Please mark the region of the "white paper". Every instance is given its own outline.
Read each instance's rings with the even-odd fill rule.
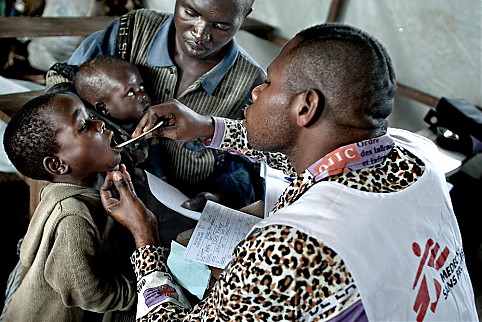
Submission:
[[[199,219],[188,244],[185,257],[214,267],[223,268],[230,262],[233,257],[233,252],[238,243],[243,240],[254,225],[262,219],[258,217],[226,207],[211,201],[208,201]]]
[[[151,191],[154,196],[163,204],[167,207],[187,217],[198,221],[202,213],[187,209],[181,206],[183,202],[189,199],[189,198],[177,189],[163,180],[155,176],[147,171],[145,171],[148,180],[148,184]]]
[[[45,86],[35,83],[27,81],[6,78],[0,75],[0,95],[32,91],[33,90],[40,90],[45,88]],[[3,142],[4,132],[7,125],[0,117],[0,172],[14,173],[18,171],[16,169],[13,165],[6,154]]]
[[[265,200],[264,217],[266,218],[269,212],[276,204],[279,198],[284,191],[290,183],[290,178],[285,175],[281,170],[274,169],[270,167],[266,164],[262,163],[260,172],[261,176],[265,178]]]

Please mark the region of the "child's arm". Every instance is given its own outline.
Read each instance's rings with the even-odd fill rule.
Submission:
[[[104,312],[114,310],[126,310],[134,305],[136,297],[135,281],[131,281],[120,273],[116,264],[112,262],[112,258],[105,257],[106,248],[110,246],[107,240],[109,228],[99,230],[93,220],[86,212],[87,207],[80,201],[74,198],[63,200],[60,208],[63,214],[55,229],[55,238],[45,264],[45,277],[47,281],[60,295],[65,306],[77,306],[87,311]]]

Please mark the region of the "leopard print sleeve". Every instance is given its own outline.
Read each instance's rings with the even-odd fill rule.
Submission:
[[[185,296],[181,288],[174,279],[170,273],[167,264],[167,259],[169,252],[167,248],[151,245],[146,245],[137,249],[131,257],[131,261],[134,266],[135,273],[137,278],[137,289],[138,295],[137,316],[136,321],[181,321],[191,308],[189,301]]]
[[[232,321],[260,320],[265,321],[302,321],[304,316],[311,316],[313,321],[326,321],[338,315],[360,301],[359,293],[350,274],[341,258],[333,250],[316,240],[293,228],[279,225],[268,227],[258,230],[238,245],[234,253],[234,259],[222,274],[207,297],[191,309],[168,302],[163,302],[137,321],[215,321],[219,320]],[[143,246],[134,253],[131,260],[135,265],[138,278],[156,270],[167,272],[166,260],[168,253],[168,249],[152,246]],[[326,275],[333,278],[326,279]]]
[[[169,254],[169,250],[167,248],[150,245],[146,245],[139,248],[135,251],[131,257],[131,262],[134,267],[135,273],[138,281],[142,277],[154,271],[168,272],[167,262],[167,258]]]
[[[311,321],[321,321],[333,318],[359,301],[359,293],[342,259],[333,250],[316,240],[293,228],[279,225],[267,227],[257,231],[236,247],[233,260],[221,276],[206,299],[195,307],[189,315],[190,321],[198,320],[253,321],[302,321],[305,316],[315,317]]]

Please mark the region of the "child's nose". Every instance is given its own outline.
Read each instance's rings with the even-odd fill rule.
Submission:
[[[96,124],[97,122],[96,126],[97,130],[101,133],[103,133],[105,130],[106,129],[105,124],[103,121],[99,120],[95,120]]]
[[[140,93],[138,97],[140,102],[143,103],[147,101],[147,96],[146,94],[142,92],[143,93]]]

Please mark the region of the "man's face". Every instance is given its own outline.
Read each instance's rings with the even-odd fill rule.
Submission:
[[[106,129],[104,123],[98,120],[93,120],[84,106],[81,100],[75,96],[66,94],[55,98],[55,114],[52,115],[52,121],[57,125],[56,134],[56,139],[60,146],[60,150],[57,154],[57,157],[70,166],[72,170],[71,176],[79,178],[86,178],[98,173],[117,169],[121,159],[120,153],[123,148],[113,148],[116,144],[113,140],[113,135],[112,131]]]
[[[239,5],[240,0],[177,0],[174,15],[174,20],[176,31],[176,42],[182,52],[186,55],[194,58],[203,59],[217,53],[221,49],[235,36],[244,21],[246,13],[244,8]]]
[[[267,73],[267,81],[252,90],[252,94],[253,104],[245,109],[245,119],[244,124],[246,128],[249,142],[255,149],[273,152],[281,152],[285,153],[292,147],[296,129],[296,124],[294,112],[290,107],[294,96],[288,88],[286,84],[286,77],[288,76],[284,69],[285,67],[286,46],[273,61],[269,67]]]
[[[137,124],[150,106],[150,99],[146,93],[142,79],[138,71],[134,69],[127,69],[123,68],[117,70],[114,75],[106,78],[106,84],[105,89],[108,89],[104,101],[106,111],[106,115],[113,119],[117,124]]]

